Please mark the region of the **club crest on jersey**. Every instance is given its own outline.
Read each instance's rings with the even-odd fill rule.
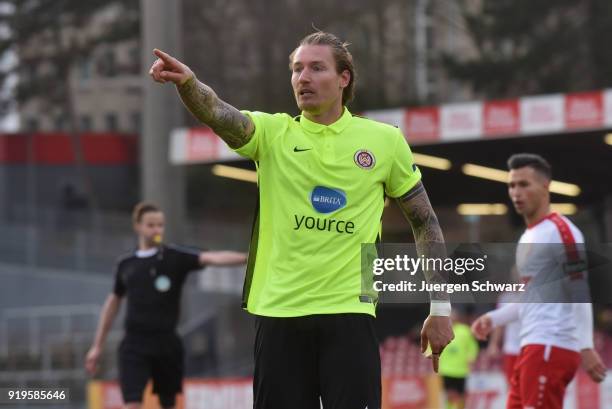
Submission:
[[[363,169],[367,170],[372,169],[375,165],[376,161],[374,156],[371,152],[367,150],[361,149],[356,152],[354,156],[354,160],[355,164]]]

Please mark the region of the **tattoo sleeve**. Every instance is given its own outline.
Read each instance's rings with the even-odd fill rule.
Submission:
[[[397,199],[397,203],[411,226],[414,236],[418,254],[427,258],[446,258],[446,250],[444,242],[444,238],[435,213],[431,205],[425,189],[422,183],[418,182],[414,187],[403,196]],[[438,283],[442,284],[448,282],[448,273],[442,269],[441,271],[429,270],[424,270],[425,279],[430,283]],[[449,301],[449,294],[445,291],[438,292],[430,292],[431,300],[440,301]]]
[[[254,132],[255,128],[251,119],[229,104],[221,100],[213,90],[208,86],[199,81],[194,77],[176,88],[184,104],[197,119],[207,125],[228,144],[231,148],[235,149],[245,145],[251,138]]]

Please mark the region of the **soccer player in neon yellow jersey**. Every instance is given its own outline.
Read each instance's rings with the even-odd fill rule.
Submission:
[[[422,254],[431,256],[444,240],[407,142],[399,130],[391,126],[353,116],[346,107],[354,95],[355,73],[352,57],[345,44],[331,33],[316,32],[304,38],[290,56],[291,83],[301,115],[295,118],[282,114],[240,111],[220,99],[211,88],[199,81],[187,66],[160,50],[153,50],[157,58],[149,73],[156,82],[174,82],[183,102],[195,117],[212,128],[229,146],[258,164],[260,207],[253,234],[245,286],[244,307],[256,317],[254,404],[255,409],[315,409],[321,407],[339,409],[379,409],[381,404],[380,359],[373,323],[376,299],[361,293],[361,243],[374,243],[378,236],[385,194],[396,199],[412,227],[417,247]],[[430,316],[425,320],[421,336],[422,351],[431,346],[433,367],[437,370],[439,355],[453,337],[450,319],[450,304],[445,294],[433,294]],[[429,271],[426,277],[431,281],[443,281],[442,272]]]

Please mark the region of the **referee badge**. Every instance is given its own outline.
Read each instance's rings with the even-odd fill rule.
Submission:
[[[159,275],[155,280],[154,284],[156,289],[160,292],[166,292],[170,289],[171,285],[171,282],[169,278],[165,275]]]
[[[376,161],[374,156],[371,152],[367,150],[361,149],[356,152],[354,156],[354,160],[355,164],[363,169],[367,170],[372,169],[375,165]]]

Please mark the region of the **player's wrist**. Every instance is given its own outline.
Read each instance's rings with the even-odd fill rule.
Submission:
[[[497,322],[495,318],[494,320],[494,315],[490,313],[487,313],[482,316],[484,323],[490,327],[492,331],[493,330],[499,327],[499,322]]]
[[[432,300],[430,303],[430,316],[438,316],[449,317],[451,313],[451,309],[452,309],[450,301],[440,301]]]
[[[192,86],[196,79],[194,74],[190,73],[186,78],[181,80],[177,85],[176,83],[177,88],[182,89]]]

